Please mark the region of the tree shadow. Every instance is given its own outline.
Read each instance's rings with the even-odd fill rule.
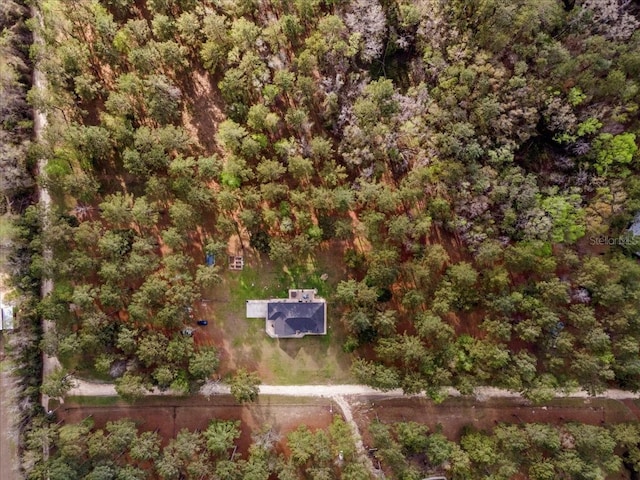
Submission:
[[[293,359],[297,357],[301,349],[306,345],[299,343],[307,339],[277,339],[277,343],[279,348],[291,358]]]
[[[186,109],[190,118],[188,122],[192,125],[199,142],[207,153],[213,153],[216,149],[215,133],[217,130],[217,125],[225,119],[224,115],[217,105],[224,105],[217,88],[214,83],[213,79],[202,67],[196,66],[189,74],[182,79],[182,85],[186,100]]]

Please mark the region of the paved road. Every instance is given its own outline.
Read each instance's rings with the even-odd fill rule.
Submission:
[[[15,433],[11,427],[9,422],[12,417],[12,400],[10,396],[12,391],[12,379],[5,371],[7,363],[4,359],[0,364],[0,480],[19,480],[19,476],[17,472],[18,461],[15,446]],[[0,335],[0,358],[4,358],[4,338]]]

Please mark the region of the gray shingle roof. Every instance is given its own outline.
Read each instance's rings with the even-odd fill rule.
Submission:
[[[321,334],[325,333],[325,302],[269,302],[267,312],[267,319],[274,321],[274,326],[275,334],[280,337],[294,336],[299,333],[308,333]]]
[[[632,224],[629,229],[635,236],[640,236],[640,213],[638,213],[634,218],[634,220]]]

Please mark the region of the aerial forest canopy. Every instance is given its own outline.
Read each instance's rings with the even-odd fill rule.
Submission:
[[[375,456],[389,466],[394,478],[411,479],[423,479],[420,469],[427,465],[433,470],[446,472],[448,478],[459,479],[473,479],[488,478],[503,479],[524,478],[533,480],[626,478],[626,476],[616,476],[626,465],[631,470],[638,472],[638,453],[637,436],[640,432],[636,423],[622,423],[605,427],[575,423],[569,423],[559,426],[551,424],[525,423],[518,425],[501,423],[489,432],[466,427],[457,441],[451,441],[439,431],[430,431],[426,426],[413,422],[402,422],[389,425],[377,422],[371,424],[370,430],[376,450]]]
[[[37,424],[27,437],[28,461],[35,464],[29,475],[30,480],[110,479],[127,480],[157,479],[162,480],[195,479],[234,480],[265,480],[275,478],[280,480],[317,479],[371,480],[353,444],[348,425],[337,416],[326,429],[311,430],[303,425],[283,436],[268,425],[253,433],[250,438],[242,438],[240,421],[211,419],[207,428],[201,431],[182,428],[165,442],[157,431],[143,430],[135,420],[126,418],[107,422],[104,428],[97,428],[90,417],[81,422],[65,424]],[[56,449],[43,466],[42,452],[47,443],[56,444]],[[336,465],[335,458],[340,454],[342,458],[341,465]]]
[[[244,232],[251,238],[250,246],[281,268],[303,268],[324,245],[342,245],[347,273],[328,300],[339,306],[330,322],[342,323],[344,350],[353,354],[353,377],[375,387],[441,395],[441,386],[453,386],[468,394],[478,385],[502,386],[541,401],[559,388],[583,388],[594,394],[610,386],[640,388],[640,266],[634,255],[640,244],[626,232],[640,206],[637,130],[640,95],[640,37],[637,2],[533,0],[411,0],[228,0],[206,1],[184,0],[42,0],[44,44],[33,46],[32,55],[46,74],[47,84],[30,92],[29,101],[49,115],[50,123],[39,151],[50,160],[41,179],[52,192],[55,205],[43,243],[54,251],[54,261],[40,267],[55,279],[55,291],[42,303],[42,314],[57,323],[57,332],[44,338],[44,348],[62,356],[88,358],[96,372],[106,375],[125,360],[130,368],[118,380],[119,391],[135,396],[147,384],[187,391],[192,381],[207,378],[217,366],[216,349],[202,347],[181,333],[191,304],[222,281],[228,238]],[[222,260],[213,268],[203,263],[207,252]]]
[[[26,159],[32,125],[31,118],[31,109],[25,99],[29,83],[28,46],[31,41],[31,34],[25,23],[26,9],[11,0],[6,0],[0,8],[0,172],[0,215],[18,213],[31,203],[29,196],[34,183],[28,172]]]

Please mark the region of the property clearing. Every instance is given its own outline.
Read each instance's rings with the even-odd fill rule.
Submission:
[[[327,302],[327,335],[285,339],[270,338],[265,331],[266,303],[259,300],[274,298],[287,298],[289,288],[317,288],[318,295],[327,298],[327,294],[343,276],[335,258],[341,259],[343,246],[337,244],[318,253],[315,265],[306,268],[304,272],[285,272],[277,268],[266,256],[258,254],[249,248],[245,248],[245,265],[243,271],[227,271],[222,283],[209,290],[200,304],[195,306],[195,315],[209,320],[209,326],[197,330],[194,336],[197,344],[210,344],[219,349],[221,360],[219,373],[222,377],[240,367],[258,372],[263,382],[283,385],[303,383],[316,384],[353,382],[350,372],[351,359],[342,349],[344,335],[340,319],[328,297]],[[247,318],[248,304],[251,311],[251,318]],[[326,281],[320,278],[327,272]]]

